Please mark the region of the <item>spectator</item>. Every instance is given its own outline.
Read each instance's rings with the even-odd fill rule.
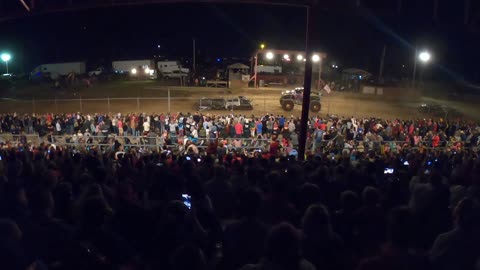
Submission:
[[[276,173],[270,173],[267,177],[267,184],[269,189],[265,197],[262,209],[261,210],[261,220],[265,222],[268,225],[274,225],[278,224],[282,222],[289,222],[293,224],[298,224],[298,215],[297,211],[294,206],[289,199],[289,192],[287,179],[283,176]]]
[[[314,264],[316,269],[327,269],[331,270],[336,269],[345,269],[348,264],[348,259],[345,253],[343,242],[339,235],[333,231],[329,213],[325,206],[318,204],[312,204],[307,210],[302,220],[302,229],[305,236],[303,240],[303,253],[306,259]]]
[[[22,244],[22,233],[20,229],[14,221],[9,219],[0,219],[0,264],[3,269],[22,270],[26,270],[35,269],[39,263],[23,249]]]
[[[409,209],[405,207],[401,207],[391,211],[388,223],[388,241],[380,256],[372,257],[365,260],[359,265],[359,270],[374,270],[378,269],[387,270],[394,269],[403,270],[417,269],[419,270],[430,269],[428,259],[424,256],[413,253],[410,248],[412,247],[411,243],[413,235],[411,233],[414,229],[412,216]]]
[[[284,269],[303,270],[313,270],[316,268],[301,256],[301,248],[299,232],[292,226],[286,223],[282,223],[273,227],[269,233],[266,240],[264,257],[262,259],[258,264],[252,265],[247,265],[242,268],[242,270],[258,270],[275,269],[280,270]]]
[[[217,216],[222,219],[226,219],[230,218],[233,212],[233,208],[235,200],[233,189],[231,184],[227,180],[227,175],[224,166],[214,166],[214,178],[206,183],[206,191],[210,198],[211,198],[213,207]],[[214,153],[216,153],[216,147],[214,147]]]
[[[233,223],[226,226],[224,234],[223,246],[224,250],[224,257],[222,263],[222,269],[237,269],[243,265],[256,263],[260,260],[263,250],[263,246],[267,232],[267,226],[260,222],[257,215],[261,205],[261,195],[256,189],[250,189],[239,193],[239,210],[238,211],[240,219]]]
[[[479,213],[480,209],[478,203],[474,199],[466,198],[459,202],[454,212],[455,224],[455,228],[448,232],[439,235],[435,241],[431,250],[430,257],[434,269],[453,269],[477,269],[480,261],[480,217]]]
[[[341,205],[341,209],[336,211],[334,219],[335,227],[340,235],[344,241],[346,248],[353,252],[354,247],[354,243],[356,239],[356,228],[355,223],[356,215],[360,202],[357,194],[352,191],[348,190],[341,193],[341,199],[340,197]]]
[[[363,206],[356,212],[356,229],[358,232],[358,247],[360,252],[363,256],[375,254],[380,249],[380,244],[384,241],[385,235],[385,215],[383,210],[380,205],[380,195],[378,189],[370,186],[364,189],[362,193]]]

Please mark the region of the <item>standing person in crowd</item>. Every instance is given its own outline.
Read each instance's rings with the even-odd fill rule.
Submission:
[[[454,211],[455,228],[438,236],[434,243],[430,253],[430,259],[433,265],[433,269],[437,269],[441,270],[446,269],[452,270],[469,269],[477,269],[480,262],[480,206],[479,201],[472,198],[466,198],[458,203]]]
[[[234,127],[235,131],[235,136],[236,138],[240,138],[243,137],[243,126],[240,121],[237,121]]]
[[[308,261],[302,257],[301,252],[300,236],[298,231],[292,226],[289,224],[283,223],[273,227],[269,233],[266,240],[264,256],[258,264],[254,265],[247,265],[240,269],[245,270],[265,270],[278,269],[311,270],[315,270],[315,267]]]
[[[146,118],[145,121],[143,123],[143,134],[144,136],[148,134],[150,131],[150,124],[147,120]]]

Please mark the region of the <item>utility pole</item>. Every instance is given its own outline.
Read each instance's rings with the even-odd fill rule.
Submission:
[[[439,0],[432,0],[434,1],[433,6],[433,18],[436,23],[438,20],[438,14]]]
[[[194,38],[193,40],[193,71],[196,76],[196,42]]]

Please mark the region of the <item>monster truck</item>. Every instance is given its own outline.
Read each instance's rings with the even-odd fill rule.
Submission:
[[[280,99],[280,106],[281,104],[283,110],[288,111],[294,110],[293,109],[295,104],[301,105],[303,101],[303,87],[299,87],[292,90],[290,90],[282,92]],[[319,112],[321,109],[320,96],[322,95],[312,93],[310,96],[310,110],[313,112]]]

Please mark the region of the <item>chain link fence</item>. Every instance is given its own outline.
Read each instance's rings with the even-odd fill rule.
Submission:
[[[4,99],[0,100],[0,113],[10,113],[15,112],[20,114],[27,113],[35,113],[39,114],[52,113],[81,112],[84,113],[129,113],[133,112],[138,113],[145,112],[149,113],[186,112],[200,111],[201,97],[136,97],[114,98],[84,98],[80,97],[73,99],[33,99],[28,100],[22,99]],[[401,104],[380,104],[374,101],[333,101],[326,99],[322,99],[321,104],[321,110],[318,112],[309,112],[313,115],[317,114],[321,115],[332,114],[343,116],[368,117],[374,116],[381,117],[393,117],[395,118],[404,117],[408,119],[420,115],[428,116],[420,112],[413,107],[406,107]],[[268,96],[263,97],[259,96],[255,96],[252,100],[253,109],[249,110],[236,107],[229,109],[211,111],[212,113],[221,114],[235,113],[236,112],[247,115],[258,115],[268,113],[299,116],[301,111],[301,104],[295,104],[291,111],[283,111],[278,97]],[[216,98],[230,98],[234,97],[233,95],[217,96]],[[207,99],[212,98],[216,97],[207,97]],[[208,111],[203,110],[206,114]]]

